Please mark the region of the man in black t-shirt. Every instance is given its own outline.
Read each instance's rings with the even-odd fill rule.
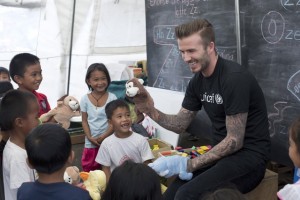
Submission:
[[[172,200],[193,199],[198,199],[203,193],[215,189],[221,185],[234,184],[243,193],[247,193],[256,187],[260,182],[264,176],[267,162],[269,158],[270,150],[270,138],[268,130],[268,119],[264,96],[261,89],[253,75],[242,66],[238,64],[224,59],[217,55],[215,48],[215,39],[213,27],[207,20],[199,19],[193,20],[195,21],[180,25],[175,28],[178,44],[183,60],[188,63],[190,69],[194,74],[193,78],[189,82],[181,108],[177,115],[167,115],[157,110],[154,120],[163,127],[178,133],[183,132],[188,126],[194,118],[199,110],[204,107],[212,123],[213,141],[213,148],[207,153],[193,159],[190,159],[179,156],[162,157],[158,159],[153,163],[149,164],[156,172],[167,177],[178,174],[180,175],[168,188],[164,195],[164,199]]]

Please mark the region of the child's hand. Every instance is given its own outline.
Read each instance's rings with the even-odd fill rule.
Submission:
[[[97,139],[97,141],[99,144],[100,145],[103,141],[105,138],[101,136],[100,135]]]
[[[91,138],[88,138],[91,143],[97,146],[100,146],[100,143],[98,143],[97,138],[89,137]]]

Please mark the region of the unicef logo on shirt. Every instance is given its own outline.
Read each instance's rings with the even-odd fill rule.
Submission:
[[[220,94],[216,94],[215,97],[215,102],[218,104],[222,104],[223,102],[222,96]]]

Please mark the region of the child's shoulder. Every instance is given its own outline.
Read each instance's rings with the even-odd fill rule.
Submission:
[[[143,143],[147,141],[147,138],[135,132],[131,132],[133,133],[131,135],[127,137],[128,139],[134,141],[139,144]]]
[[[134,132],[132,132],[132,136],[136,138],[142,139],[143,140],[147,140],[147,138],[138,133]]]
[[[285,198],[290,197],[292,199],[297,199],[299,197],[300,193],[300,184],[298,183],[294,183],[296,184],[289,184],[285,185],[282,189],[278,191],[277,195],[279,198],[280,199],[287,199]]]
[[[66,198],[71,199],[80,199],[85,200],[90,198],[88,191],[87,191],[83,189],[64,182],[55,183],[47,184],[40,183],[37,181],[35,182],[27,182],[22,184],[18,191],[18,195],[23,195],[28,197],[32,197],[34,195],[40,199],[44,198],[51,190],[55,191],[57,192],[52,192],[52,195],[57,198],[61,198],[66,199]]]
[[[114,141],[117,137],[116,138],[115,133],[114,133],[110,135],[103,140],[103,142],[107,143],[108,142]]]
[[[47,96],[45,94],[38,92],[34,90],[34,91],[31,92],[39,99],[47,99]]]
[[[16,144],[10,141],[12,140],[8,139],[6,143],[5,148],[10,150],[13,149],[20,151],[21,151],[24,152],[22,151],[26,152],[25,149],[22,148]]]
[[[84,200],[85,199],[90,199],[90,196],[88,191],[76,186],[66,183],[61,183],[65,185],[65,188],[66,194],[69,194],[68,198],[71,199],[79,199],[79,197]]]
[[[27,157],[26,150],[8,140],[4,148],[3,152],[3,156],[8,156],[13,155],[13,156],[9,158],[13,159],[17,159],[21,156],[23,156]]]
[[[110,101],[118,99],[117,98],[117,96],[113,93],[108,91],[108,98]]]

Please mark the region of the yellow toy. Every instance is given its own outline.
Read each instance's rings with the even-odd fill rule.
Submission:
[[[95,171],[85,172],[80,172],[80,176],[83,181],[83,188],[84,188],[88,191],[90,195],[93,200],[100,200],[103,193],[105,189],[106,185],[106,177],[105,173],[101,170],[93,170]]]
[[[153,145],[153,149],[151,150],[159,150],[159,145]]]

